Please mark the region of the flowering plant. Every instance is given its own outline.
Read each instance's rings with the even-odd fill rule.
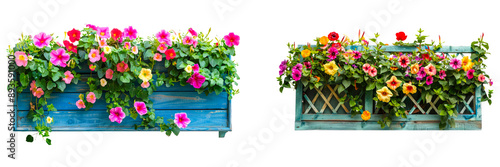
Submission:
[[[471,48],[474,52],[469,56],[453,55],[436,52],[443,46],[440,38],[438,42],[433,41],[426,43],[427,36],[422,35],[423,30],[419,29],[415,42],[405,43],[407,36],[404,32],[396,32],[396,42],[392,45],[413,47],[413,51],[405,53],[386,52],[383,46],[389,45],[378,41],[379,34],[375,34],[375,38],[370,38],[370,42],[365,39],[364,34],[358,33],[358,40],[351,40],[346,36],[339,38],[338,33],[332,31],[329,35],[315,39],[315,47],[309,44],[297,47],[293,44],[288,44],[290,56],[279,65],[279,75],[278,79],[281,93],[286,88],[297,87],[298,84],[302,84],[305,91],[328,85],[338,85],[337,92],[347,94],[338,102],[350,104],[352,118],[362,113],[361,118],[365,121],[371,118],[371,113],[363,110],[364,100],[363,96],[365,91],[376,91],[376,97],[372,97],[376,102],[376,107],[384,111],[384,116],[378,122],[382,128],[390,125],[393,117],[399,117],[406,118],[407,114],[406,105],[403,99],[405,95],[419,93],[422,100],[429,104],[435,95],[443,102],[437,107],[441,116],[440,129],[444,129],[449,125],[454,128],[454,119],[458,114],[455,108],[469,95],[473,93],[476,87],[484,88],[483,83],[493,84],[491,80],[485,81],[489,77],[484,70],[486,66],[483,61],[487,59],[489,45],[483,40],[484,34],[478,40],[471,43]],[[492,89],[487,92],[482,94],[482,101],[487,101],[491,104]],[[376,45],[368,45],[371,41]]]
[[[169,136],[172,132],[177,136],[181,128],[186,128],[190,121],[185,113],[177,113],[174,119],[163,120],[164,118],[156,116],[153,102],[148,98],[157,87],[164,86],[170,87],[177,82],[182,86],[190,84],[197,92],[205,94],[227,92],[230,100],[239,91],[233,88],[239,78],[236,69],[237,64],[231,60],[229,56],[235,56],[235,46],[239,46],[239,36],[231,33],[220,39],[216,38],[216,42],[208,38],[210,31],[206,34],[197,32],[191,28],[183,33],[162,30],[146,40],[138,36],[137,30],[130,26],[122,30],[115,28],[101,27],[90,25],[80,30],[73,29],[64,34],[64,38],[60,41],[52,34],[40,33],[34,36],[22,36],[13,49],[9,47],[8,54],[15,55],[16,71],[19,77],[18,81],[12,81],[19,93],[29,87],[35,99],[31,104],[31,108],[28,117],[37,123],[36,130],[44,137],[48,137],[51,130],[50,125],[55,119],[47,116],[49,111],[57,111],[53,104],[47,104],[47,100],[53,91],[59,91],[63,92],[68,84],[76,84],[84,78],[75,70],[90,70],[90,76],[86,80],[89,90],[84,94],[79,94],[79,100],[74,102],[78,108],[89,110],[98,99],[104,99],[108,105],[109,118],[111,122],[121,123],[125,117],[140,118],[143,123],[135,125],[136,129],[140,127],[147,129],[157,126]],[[153,67],[160,62],[165,67],[167,72],[161,72]],[[26,141],[33,142],[33,137],[29,134]],[[50,139],[46,138],[47,143],[50,144]],[[130,105],[132,99],[134,104]]]

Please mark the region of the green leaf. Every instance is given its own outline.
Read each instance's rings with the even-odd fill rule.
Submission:
[[[175,126],[172,130],[175,135],[178,136],[180,132],[180,128],[176,126],[176,128]]]
[[[52,78],[52,79],[54,82],[58,80],[59,80],[59,77],[60,79],[62,75],[60,74],[62,73],[57,72],[55,73],[53,73]]]
[[[124,83],[130,83],[130,79],[129,78],[124,76],[123,74],[121,77],[120,75],[120,81]]]
[[[342,81],[343,86],[346,88],[347,88],[351,85],[351,81],[346,79]]]
[[[32,135],[28,135],[26,138],[26,141],[29,142],[33,142],[34,139]]]
[[[50,81],[48,81],[47,85],[47,89],[50,90],[52,90],[55,86],[56,88],[56,84],[54,82]]]
[[[64,91],[66,87],[66,85],[64,81],[58,81],[55,83],[57,83],[57,87],[61,92],[65,92]]]
[[[49,145],[51,145],[51,139],[47,138],[46,139],[46,143]]]
[[[366,89],[367,90],[373,90],[375,88],[376,84],[374,82],[370,82],[372,83],[369,83]]]
[[[345,89],[346,88],[342,85],[339,85],[338,90],[337,88],[338,93],[340,93],[344,91]]]

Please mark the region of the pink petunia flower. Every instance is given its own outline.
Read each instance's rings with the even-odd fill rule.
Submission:
[[[86,100],[91,103],[94,104],[96,101],[96,97],[94,93],[93,92],[89,92],[86,97]]]
[[[199,42],[195,39],[193,39],[193,43],[192,44],[195,49],[196,47],[198,43]]]
[[[376,68],[372,66],[371,68],[370,66],[370,71],[369,69],[368,73],[371,77],[375,77],[377,74],[377,69]]]
[[[67,66],[66,62],[70,59],[69,53],[68,55],[63,48],[60,48],[56,50],[53,50],[50,54],[51,57],[50,62],[55,65],[58,66],[65,67]]]
[[[147,113],[148,111],[146,106],[144,102],[136,102],[135,101],[134,106],[136,110],[139,115],[143,115]]]
[[[293,68],[292,66],[292,70],[295,70],[302,71],[303,67],[303,65],[301,63],[297,63]]]
[[[38,97],[36,98],[40,98],[44,93],[43,89],[41,88],[37,88],[36,91],[33,92],[33,96]]]
[[[97,31],[97,26],[91,24],[87,24],[86,27],[93,29],[95,31]]]
[[[26,67],[28,62],[28,58],[25,53],[25,52],[20,51],[16,51],[15,54],[15,61],[17,65],[18,66],[22,66]]]
[[[126,71],[128,68],[128,64],[123,61],[121,62],[116,65],[117,69],[117,71],[122,72],[120,73],[126,72]]]
[[[425,67],[425,71],[427,74],[427,75],[431,76],[435,75],[437,71],[434,65],[430,64],[429,65]]]
[[[50,35],[46,34],[43,32],[40,33],[34,36],[33,41],[35,46],[39,48],[42,48],[49,45],[51,40],[52,40],[52,37]]]
[[[193,38],[189,36],[185,36],[183,40],[182,40],[184,45],[192,45],[193,43]]]
[[[483,82],[484,82],[486,78],[485,77],[483,74],[480,74],[478,77],[478,81]]]
[[[104,38],[106,39],[111,37],[110,32],[108,27],[98,27],[97,30],[97,34],[100,38]]]
[[[492,86],[493,84],[493,83],[492,79],[489,79],[489,85]]]
[[[176,113],[175,116],[174,122],[178,127],[182,128],[186,128],[190,122],[191,122],[189,118],[188,118],[186,113],[182,112],[183,113]]]
[[[128,38],[127,37],[131,39],[131,40],[135,40],[133,39],[137,38],[137,30],[135,29],[131,26],[127,27],[129,28],[125,28],[123,33],[124,38]]]
[[[467,71],[467,75],[468,79],[470,79],[474,78],[474,74],[475,70],[473,69],[469,69],[471,70]]]
[[[173,49],[169,49],[165,51],[166,58],[165,56],[166,60],[170,60],[175,58],[176,56],[175,50]]]
[[[361,58],[362,55],[361,52],[357,51],[353,51],[353,58],[357,59]]]
[[[95,49],[91,49],[91,50],[88,55],[89,60],[93,63],[94,63],[100,60],[101,58],[99,54],[99,51]]]
[[[162,30],[156,34],[156,37],[160,43],[165,43],[170,46],[172,45],[172,43],[170,39],[170,35],[171,35],[170,33],[164,30]]]
[[[132,49],[132,53],[134,54],[138,54],[138,47],[137,46],[133,46]]]
[[[153,56],[153,60],[158,61],[162,61],[162,57],[163,57],[161,54],[157,53]]]
[[[199,65],[197,64],[193,65],[192,68],[193,72],[199,72]]]
[[[124,47],[126,50],[130,49],[131,45],[130,42],[126,42],[124,43]]]
[[[461,60],[456,58],[452,58],[454,59],[451,59],[450,64],[450,66],[454,69],[462,68],[461,67]]]
[[[332,45],[328,50],[329,56],[328,54],[329,60],[330,61],[331,61],[337,57],[338,53],[339,53],[337,48]]]
[[[70,72],[72,71],[66,71],[64,74],[64,78],[61,79],[67,84],[70,84],[72,80],[74,77],[74,75]]]
[[[400,66],[404,68],[406,68],[408,65],[410,61],[408,57],[405,55],[403,55],[399,57],[399,61],[398,61]]]
[[[197,36],[198,35],[196,31],[191,28],[189,28],[188,31],[192,36]]]
[[[419,78],[424,78],[427,74],[425,71],[425,67],[421,67],[417,74]]]
[[[147,80],[145,83],[144,81],[141,85],[142,88],[147,88],[151,85],[150,84]]]
[[[362,68],[365,73],[368,73],[370,71],[371,67],[371,65],[367,63],[363,65]]]
[[[109,118],[111,122],[114,122],[121,123],[122,121],[125,117],[125,113],[123,112],[121,107],[115,107],[117,108],[112,108],[110,111],[110,113]]]
[[[114,73],[112,69],[108,69],[107,71],[106,69],[106,76],[105,74],[106,79],[110,79],[110,81],[113,77],[113,73]]]
[[[439,72],[439,76],[442,81],[446,76],[446,74],[444,70],[442,70]]]
[[[166,48],[165,43],[161,43],[157,48],[158,51],[162,53],[165,53],[167,50],[167,46]]]
[[[82,109],[86,108],[85,103],[84,104],[83,100],[79,99],[81,100],[78,100],[76,103],[76,107],[77,105],[78,109],[81,109],[84,108]]]
[[[431,76],[427,76],[426,79],[426,83],[427,85],[431,85],[433,82],[433,77]]]
[[[205,81],[206,78],[202,75],[197,72],[195,72],[186,82],[190,84],[195,88],[200,88]]]
[[[236,35],[232,32],[228,34],[229,35],[224,36],[225,44],[230,47],[232,47],[234,44],[234,46],[238,46],[239,44],[240,37],[237,35]]]
[[[302,72],[296,69],[293,69],[292,72],[292,77],[295,81],[299,81],[301,78]]]

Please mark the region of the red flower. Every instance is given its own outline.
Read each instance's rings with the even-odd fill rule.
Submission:
[[[334,32],[330,32],[328,36],[329,40],[332,41],[338,40],[339,36],[338,33]]]
[[[339,43],[333,43],[332,46],[333,47],[337,49],[337,50],[341,48],[341,44]]]
[[[430,54],[422,54],[422,59],[427,59],[425,60],[431,61],[432,60],[429,55]]]
[[[115,28],[111,30],[111,37],[115,40],[117,40],[121,38],[122,34],[122,32],[118,29]]]
[[[404,32],[398,32],[397,34],[396,32],[396,37],[398,38],[395,38],[399,41],[403,41],[406,40],[407,36],[407,34],[406,36]]]
[[[64,45],[65,46],[67,50],[72,52],[77,53],[77,47],[71,43],[67,40],[63,41]]]
[[[69,35],[69,40],[72,42],[79,41],[80,39],[80,35],[81,35],[79,30],[73,29],[67,32],[68,37]]]

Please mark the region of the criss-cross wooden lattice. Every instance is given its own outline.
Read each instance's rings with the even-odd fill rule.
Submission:
[[[304,94],[304,98],[307,102],[309,105],[306,109],[304,113],[304,114],[308,114],[311,110],[311,109],[316,113],[324,113],[326,107],[329,107],[332,112],[333,113],[337,113],[339,106],[343,108],[345,112],[349,113],[349,111],[346,106],[342,103],[339,101],[341,101],[339,96],[336,92],[339,86],[337,85],[333,88],[329,85],[327,85],[320,88],[315,88],[316,92],[313,99],[311,101],[309,98],[306,94]],[[315,103],[317,102],[319,97],[321,97],[323,102],[324,102],[320,110],[319,110],[315,107]],[[325,87],[327,87],[330,91],[330,93],[327,98],[322,92]],[[334,96],[339,103],[334,107],[332,106],[331,101]],[[345,94],[344,97],[346,96]]]

